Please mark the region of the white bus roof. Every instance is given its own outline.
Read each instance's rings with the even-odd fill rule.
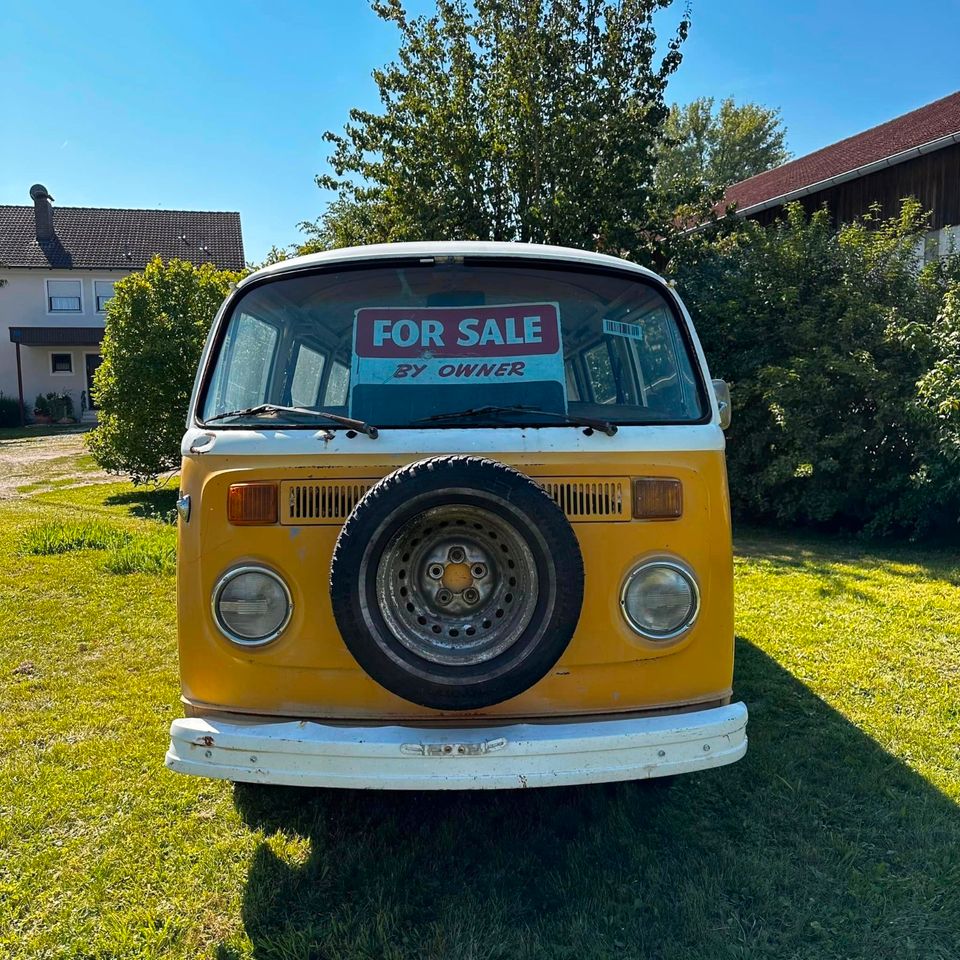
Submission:
[[[627,270],[662,280],[656,273],[644,267],[620,258],[604,254],[560,246],[488,241],[430,241],[380,244],[342,248],[283,260],[260,269],[244,278],[238,286],[243,286],[254,280],[315,267],[391,258],[473,257],[514,257],[528,259],[558,260],[588,266],[597,266]]]

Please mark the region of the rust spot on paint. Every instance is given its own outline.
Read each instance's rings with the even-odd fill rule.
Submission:
[[[203,746],[209,747],[213,746],[215,742],[213,737],[209,735],[205,735],[200,738],[200,741]]]

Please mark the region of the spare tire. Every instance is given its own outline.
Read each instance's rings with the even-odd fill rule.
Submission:
[[[551,669],[568,645],[579,619],[583,595],[583,563],[577,539],[563,512],[537,483],[503,464],[469,455],[431,457],[398,469],[371,488],[356,505],[338,536],[331,567],[330,590],[334,616],[346,646],[367,674],[396,695],[422,706],[451,710],[477,709],[504,701],[528,689]]]

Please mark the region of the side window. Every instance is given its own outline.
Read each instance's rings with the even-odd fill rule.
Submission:
[[[277,328],[253,316],[244,313],[232,322],[224,347],[224,352],[228,360],[218,368],[217,382],[212,385],[211,395],[218,398],[218,407],[222,410],[236,410],[266,402],[268,385],[278,338]]]
[[[324,399],[324,406],[345,406],[347,402],[349,382],[349,367],[338,361],[333,361],[327,383]]]
[[[297,351],[290,391],[290,401],[293,406],[312,407],[316,404],[325,366],[325,355],[301,343]]]
[[[580,389],[576,374],[574,362],[571,358],[565,361],[565,375],[567,394],[568,400],[576,402],[581,400]]]
[[[584,357],[589,383],[594,402],[606,404],[617,402],[617,383],[612,366],[610,354],[606,343],[602,342],[585,352]]]
[[[693,375],[671,316],[662,307],[650,312],[641,319],[644,338],[642,344],[634,343],[636,362],[646,386],[647,405],[656,410],[686,412],[688,408],[688,392],[693,386]],[[680,379],[685,374],[685,380]],[[690,395],[695,396],[695,390]]]

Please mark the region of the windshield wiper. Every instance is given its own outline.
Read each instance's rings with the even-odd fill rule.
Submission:
[[[441,413],[422,418],[414,422],[419,423],[438,422],[461,419],[473,419],[511,413],[530,413],[562,420],[570,425],[586,427],[591,430],[597,430],[609,436],[615,435],[618,430],[617,425],[605,420],[577,415],[571,415],[528,405],[486,405],[448,413]]]
[[[300,407],[264,403],[254,406],[217,414],[202,421],[205,425],[220,420],[232,417],[255,416],[263,414],[289,413],[316,417],[345,426],[362,433],[373,439],[377,438],[379,433],[378,429],[364,421],[323,411]]]

